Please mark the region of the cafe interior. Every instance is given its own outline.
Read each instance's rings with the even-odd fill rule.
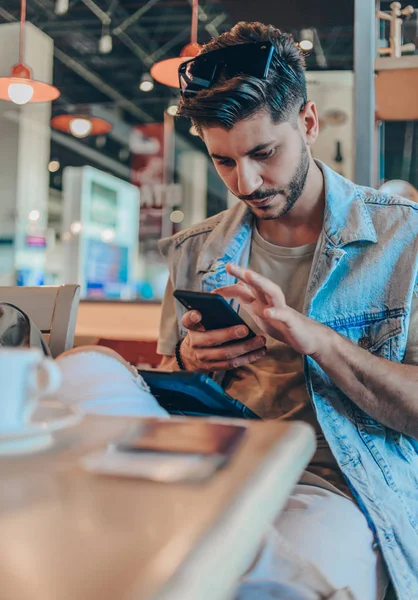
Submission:
[[[184,339],[194,339],[201,330],[185,325],[184,314],[193,308],[212,321],[205,331],[241,324],[241,317],[218,295],[219,304],[187,295],[172,301],[173,270],[181,260],[194,265],[192,237],[212,228],[219,213],[237,211],[242,202],[226,185],[224,172],[211,156],[207,138],[190,119],[178,113],[186,94],[179,79],[179,65],[196,60],[201,47],[242,21],[263,23],[291,34],[294,46],[304,55],[307,102],[315,104],[318,134],[311,151],[314,160],[358,186],[405,199],[411,211],[418,197],[418,0],[408,3],[370,0],[257,0],[0,0],[0,600],[159,600],[370,599],[418,599],[418,561],[408,595],[387,560],[389,576],[371,595],[362,582],[328,581],[309,572],[309,555],[294,568],[312,582],[305,590],[298,577],[289,588],[261,570],[281,552],[273,550],[260,568],[261,546],[273,529],[321,442],[308,418],[266,416],[252,404],[227,395],[214,371],[202,368],[185,353]],[[161,241],[174,236],[176,253],[171,266]],[[180,316],[174,327],[166,304],[167,295]],[[361,502],[350,484],[344,502]],[[357,344],[368,351],[370,343],[363,330]],[[166,352],[173,326],[180,339]],[[194,274],[187,291],[214,291],[197,286]],[[273,567],[281,573],[293,571],[283,562]]]

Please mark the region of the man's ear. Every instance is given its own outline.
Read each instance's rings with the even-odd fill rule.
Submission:
[[[319,132],[319,119],[316,105],[313,101],[308,101],[305,105],[300,113],[299,118],[299,124],[302,129],[302,132],[307,143],[309,145],[313,144],[316,140],[318,136]]]

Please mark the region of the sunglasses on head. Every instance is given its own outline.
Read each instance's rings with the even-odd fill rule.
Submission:
[[[181,94],[186,97],[191,96],[203,90],[209,89],[218,79],[221,73],[230,78],[240,75],[247,75],[262,79],[267,77],[275,49],[271,41],[240,44],[230,46],[202,54],[181,64],[178,70]]]

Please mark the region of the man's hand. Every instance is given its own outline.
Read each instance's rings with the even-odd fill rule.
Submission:
[[[393,362],[374,355],[331,329],[311,319],[287,306],[282,289],[267,279],[247,269],[229,263],[226,270],[239,280],[239,284],[217,289],[216,292],[226,298],[236,298],[262,330],[271,336],[289,345],[301,354],[310,355],[319,365],[339,389],[367,414],[384,425],[418,440],[418,406],[416,394],[418,383],[418,366]]]
[[[272,337],[289,345],[295,350],[300,353],[314,356],[321,353],[326,344],[331,332],[329,328],[311,319],[287,306],[284,295],[281,288],[266,278],[250,270],[231,264],[227,264],[227,271],[239,280],[238,284],[217,289],[216,292],[226,298],[236,298],[253,319],[260,329]]]
[[[217,330],[205,331],[201,323],[201,316],[199,312],[193,310],[186,313],[182,319],[182,325],[189,330],[180,347],[181,358],[187,371],[216,371],[232,369],[246,364],[253,363],[264,355],[266,351],[265,346],[266,340],[262,335],[248,340],[242,341],[249,333],[248,328],[242,325]]]

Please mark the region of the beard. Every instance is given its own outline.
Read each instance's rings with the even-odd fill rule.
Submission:
[[[261,220],[273,220],[281,217],[288,213],[293,207],[302,194],[305,187],[310,165],[310,158],[308,149],[301,137],[301,150],[299,163],[286,188],[280,189],[261,190],[256,192],[249,197],[239,197],[239,199],[245,201],[256,217]],[[279,195],[285,198],[285,206],[278,212],[274,211],[273,207],[268,205],[256,207],[251,205],[251,200],[260,200],[271,197]]]

